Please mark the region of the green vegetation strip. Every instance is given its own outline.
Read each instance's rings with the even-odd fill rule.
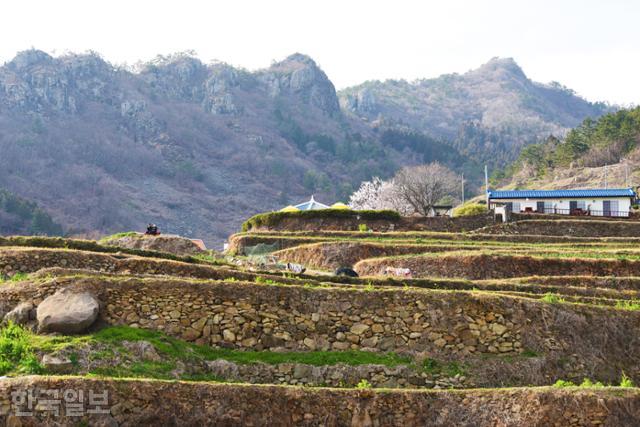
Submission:
[[[307,238],[334,238],[367,239],[373,238],[406,240],[411,239],[430,239],[479,241],[477,242],[490,241],[512,243],[520,242],[545,244],[552,243],[589,243],[602,244],[618,243],[627,244],[640,242],[640,237],[578,237],[543,235],[513,234],[484,234],[478,231],[474,232],[462,232],[458,233],[448,232],[424,231],[394,232],[380,232],[338,231],[316,230],[312,231],[256,231],[239,233],[233,236],[274,237]]]
[[[243,223],[242,228],[245,232],[254,228],[274,226],[283,220],[298,218],[302,220],[307,220],[319,218],[351,218],[364,221],[371,220],[378,220],[399,221],[401,217],[398,212],[390,210],[364,210],[356,211],[345,209],[321,209],[319,210],[285,212],[271,212],[259,214],[252,217]]]
[[[342,363],[349,365],[378,364],[392,367],[402,364],[412,364],[411,358],[393,353],[384,354],[361,351],[272,352],[266,351],[244,351],[196,345],[167,336],[160,332],[121,326],[109,327],[92,334],[79,336],[63,336],[37,335],[19,326],[11,324],[0,329],[0,375],[11,375],[43,373],[44,371],[35,354],[50,354],[63,351],[67,354],[71,352],[71,361],[79,357],[73,353],[85,347],[102,349],[91,353],[89,357],[95,360],[113,358],[116,353],[127,354],[122,341],[136,342],[145,341],[151,343],[163,361],[137,361],[129,365],[123,364],[108,368],[98,368],[90,370],[90,374],[119,377],[173,378],[171,373],[180,361],[184,363],[222,359],[240,364],[263,363],[269,364],[298,363],[320,366]],[[187,375],[183,379],[207,379],[205,378],[191,378]]]
[[[0,274],[0,284],[10,282],[8,283],[19,282],[29,279],[29,275],[25,273],[19,272],[10,277],[3,274]]]
[[[234,239],[245,239],[244,246],[250,246],[260,243],[268,244],[279,243],[282,248],[287,247],[289,248],[304,244],[341,242],[345,243],[375,243],[385,245],[409,244],[426,245],[461,246],[480,247],[529,248],[541,250],[551,248],[559,249],[566,248],[574,250],[578,248],[588,248],[628,249],[637,247],[637,241],[618,241],[586,239],[576,242],[562,239],[556,242],[534,241],[511,241],[499,239],[498,235],[488,235],[486,239],[473,239],[474,236],[459,234],[451,234],[459,238],[443,238],[442,233],[435,235],[396,235],[399,233],[363,233],[359,235],[303,235],[291,233],[276,234],[272,233],[247,233],[235,235]]]

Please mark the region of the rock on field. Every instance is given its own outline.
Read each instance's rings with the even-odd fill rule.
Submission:
[[[84,331],[94,323],[98,315],[99,309],[99,303],[94,296],[87,292],[77,293],[65,289],[59,291],[55,294],[46,298],[37,308],[37,317],[40,332],[79,333]]]
[[[23,325],[27,324],[31,320],[33,320],[33,316],[32,312],[34,307],[32,303],[28,302],[21,303],[4,316],[4,321],[10,321],[17,324]]]

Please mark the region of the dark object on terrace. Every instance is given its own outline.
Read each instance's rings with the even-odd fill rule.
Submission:
[[[337,276],[358,277],[360,276],[351,268],[347,267],[341,267],[336,270],[334,274]]]
[[[156,236],[161,234],[158,228],[155,224],[148,224],[147,229],[145,233],[145,235],[151,235]]]
[[[306,269],[303,265],[299,264],[291,263],[287,263],[286,265],[286,269],[296,274],[303,274],[306,270]]]

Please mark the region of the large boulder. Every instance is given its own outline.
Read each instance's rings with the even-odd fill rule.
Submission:
[[[99,302],[94,296],[87,292],[75,293],[69,289],[64,289],[47,298],[38,306],[37,311],[38,328],[40,332],[57,332],[67,334],[81,333],[87,329],[94,323],[97,318],[99,310]]]

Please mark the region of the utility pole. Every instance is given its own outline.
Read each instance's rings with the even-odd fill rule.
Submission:
[[[629,187],[629,176],[628,171],[629,173],[628,167],[628,163],[625,162],[625,186],[628,187]]]
[[[465,202],[465,198],[464,181],[464,175],[462,172],[461,179],[461,196],[462,204],[466,203]]]
[[[487,165],[484,166],[485,180],[485,188],[486,202],[488,208],[489,202],[489,189],[488,170]]]

